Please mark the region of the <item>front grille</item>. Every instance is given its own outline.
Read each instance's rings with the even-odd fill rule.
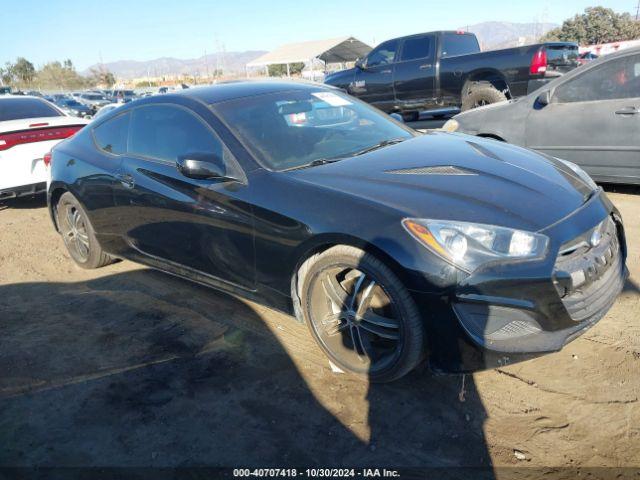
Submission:
[[[602,316],[611,306],[622,289],[624,281],[624,266],[615,222],[609,217],[599,225],[562,246],[555,265],[554,280],[556,288],[568,313],[574,321],[580,322]],[[600,242],[594,245],[593,239],[600,235]]]

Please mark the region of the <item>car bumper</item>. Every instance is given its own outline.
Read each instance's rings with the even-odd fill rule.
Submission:
[[[39,183],[4,189],[0,189],[0,200],[4,200],[14,198],[39,194],[46,192],[47,186],[46,182],[39,182]]]
[[[601,191],[577,211],[557,224],[544,230],[552,244],[544,261],[504,264],[484,269],[467,277],[448,293],[435,298],[433,294],[415,294],[425,316],[429,316],[427,327],[432,365],[437,370],[463,372],[495,367],[535,357],[548,352],[557,351],[591,327],[605,316],[622,290],[628,274],[625,264],[626,248],[623,226],[618,213]],[[589,246],[588,241],[593,229],[604,220],[609,227],[598,246]],[[579,250],[571,251],[572,246],[582,244]]]

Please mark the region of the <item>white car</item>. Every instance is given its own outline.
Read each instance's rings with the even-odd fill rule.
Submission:
[[[49,102],[38,97],[20,96],[1,96],[0,101],[0,200],[44,192],[49,174],[44,158],[54,145],[71,136],[87,124],[87,120],[68,116]]]

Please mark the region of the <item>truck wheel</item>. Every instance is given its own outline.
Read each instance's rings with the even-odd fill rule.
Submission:
[[[408,112],[402,113],[403,121],[406,122],[413,122],[418,121],[420,117],[419,112]]]
[[[481,106],[508,100],[505,94],[497,89],[490,82],[475,82],[463,91],[462,107],[461,110],[464,111],[472,109]]]

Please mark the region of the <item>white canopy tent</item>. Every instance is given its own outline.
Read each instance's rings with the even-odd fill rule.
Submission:
[[[366,55],[372,48],[354,37],[340,37],[330,39],[305,42],[283,45],[246,64],[247,74],[250,68],[264,67],[268,75],[268,65],[287,65],[287,76],[290,76],[290,65],[296,63],[310,64],[312,69],[315,61],[319,60],[326,65],[332,63],[342,63],[354,61]]]

